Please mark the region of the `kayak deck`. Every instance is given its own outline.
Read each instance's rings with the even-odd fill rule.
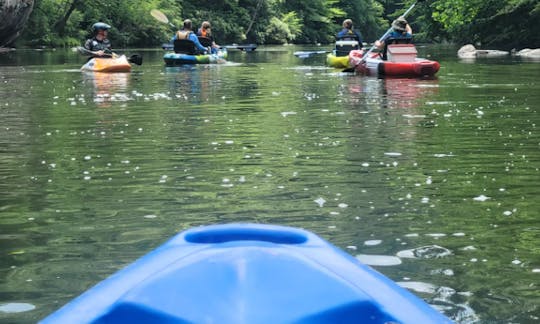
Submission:
[[[89,290],[45,319],[40,323],[129,323],[133,322],[160,323],[349,323],[452,323],[449,319],[423,301],[389,279],[312,233],[304,230],[289,227],[255,224],[230,224],[194,228],[178,234],[163,245]]]
[[[102,72],[131,72],[131,65],[125,55],[121,55],[113,58],[105,57],[104,58],[96,57],[92,58],[81,67],[81,71]]]
[[[166,66],[175,66],[187,64],[201,64],[224,63],[228,55],[226,49],[223,48],[218,50],[218,52],[214,54],[207,54],[193,55],[189,54],[177,53],[172,52],[164,54],[163,58],[165,62]]]
[[[351,51],[349,58],[351,66],[353,66],[358,73],[366,75],[380,76],[403,77],[430,77],[435,75],[440,69],[440,64],[436,61],[415,57],[410,60],[397,62],[381,59],[379,53],[372,53],[363,59],[363,53],[356,51]]]
[[[337,56],[333,53],[329,53],[327,56],[326,62],[328,66],[335,68],[347,68],[351,67],[349,64],[349,57],[347,56]]]

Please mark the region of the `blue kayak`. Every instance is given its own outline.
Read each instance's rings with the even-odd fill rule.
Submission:
[[[217,53],[209,54],[202,54],[194,55],[182,53],[177,53],[171,52],[164,54],[163,58],[165,62],[166,66],[175,66],[189,64],[206,64],[221,63],[225,63],[228,56],[227,50],[225,48],[217,49]]]
[[[307,230],[281,226],[254,224],[228,224],[194,228],[178,234],[163,245],[95,286],[40,322],[43,323],[270,323],[399,323],[404,324],[451,323],[453,322],[422,300],[381,274]]]

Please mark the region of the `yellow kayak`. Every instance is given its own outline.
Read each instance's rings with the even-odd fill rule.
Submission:
[[[82,66],[81,70],[85,71],[100,72],[131,72],[131,65],[125,55],[119,55],[121,56],[109,57],[95,57],[91,59],[85,64]]]
[[[349,68],[351,67],[349,63],[349,57],[347,56],[337,56],[333,53],[331,53],[327,55],[327,59],[326,61],[328,66],[336,68]]]

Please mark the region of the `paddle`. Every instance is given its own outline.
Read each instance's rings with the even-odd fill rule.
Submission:
[[[130,63],[138,65],[142,65],[143,59],[144,58],[140,55],[138,54],[134,54],[127,58],[127,59]],[[84,55],[93,55],[92,51],[89,50],[83,47],[80,46],[76,48],[78,52]],[[104,57],[114,57],[118,56],[117,54],[110,52],[112,53],[105,53]]]
[[[151,12],[150,12],[153,17],[160,22],[170,25],[172,28],[177,29],[168,19],[165,14],[163,14],[160,10],[156,9],[152,9]]]
[[[297,51],[293,53],[296,56],[300,58],[307,58],[313,55],[323,54],[330,53],[330,51],[325,50],[321,50],[319,51]]]
[[[375,43],[374,43],[370,49],[363,55],[361,61],[359,62],[363,63],[370,53],[376,48]],[[423,0],[418,0],[412,4],[405,12],[405,13],[401,16],[405,18],[411,10],[415,7],[417,3],[422,1]],[[379,42],[382,42],[386,37],[391,32],[393,28],[391,26],[383,35],[383,36],[379,38]],[[355,67],[351,67],[353,68],[348,68],[343,70],[343,72],[353,72],[355,71]]]
[[[257,47],[257,45],[255,44],[239,44],[241,45],[235,44],[231,44],[233,45],[225,45],[221,47],[225,47],[227,49],[237,49],[241,51],[252,52],[253,50],[254,52]]]

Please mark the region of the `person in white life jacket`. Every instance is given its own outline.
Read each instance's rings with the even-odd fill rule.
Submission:
[[[95,57],[109,57],[112,53],[111,44],[108,38],[108,31],[112,26],[102,22],[98,22],[92,25],[93,37],[87,40],[84,45],[84,48],[90,52]]]

